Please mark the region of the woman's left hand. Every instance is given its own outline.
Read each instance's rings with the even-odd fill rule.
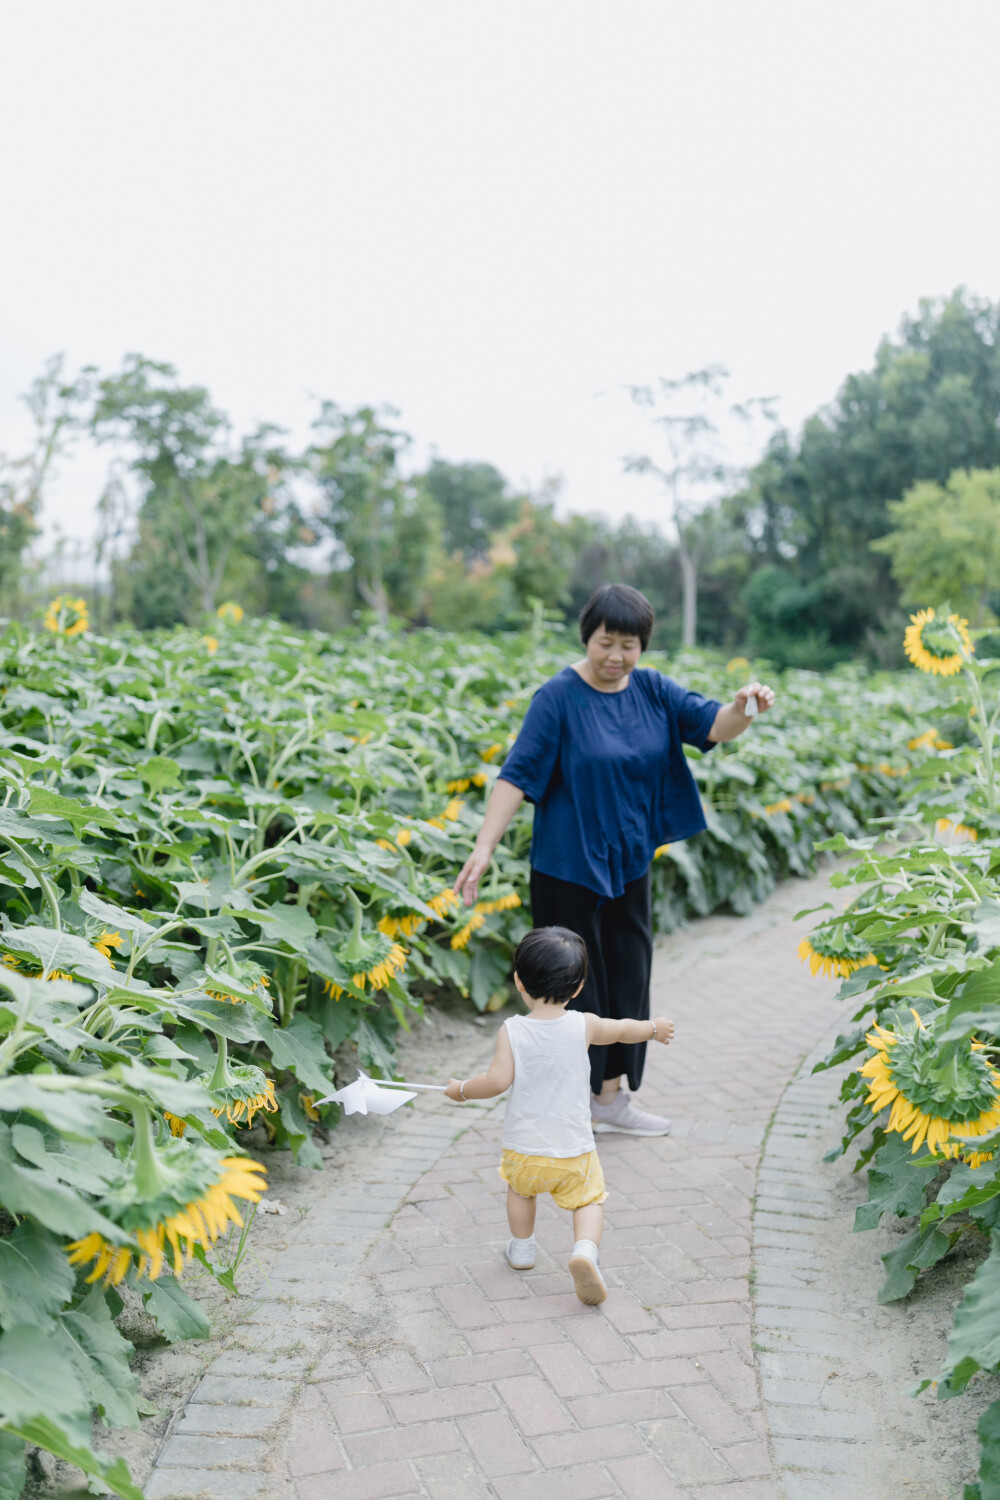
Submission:
[[[757,699],[758,713],[765,713],[773,706],[775,699],[775,692],[768,686],[755,681],[738,690],[735,695],[734,704],[741,714],[747,718],[746,707],[748,697],[753,696]]]

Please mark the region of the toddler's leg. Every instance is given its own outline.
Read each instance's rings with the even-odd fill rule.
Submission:
[[[578,1298],[589,1305],[597,1305],[606,1300],[607,1292],[603,1277],[599,1268],[599,1247],[603,1226],[603,1204],[592,1203],[574,1210],[573,1217],[575,1242],[569,1264]]]
[[[603,1228],[604,1208],[602,1203],[591,1203],[573,1211],[574,1236],[576,1241],[587,1240],[599,1248]]]
[[[506,1251],[507,1262],[515,1269],[530,1269],[534,1266],[536,1251],[534,1236],[534,1228],[536,1209],[536,1199],[523,1197],[508,1184],[507,1203],[507,1214],[512,1236]]]

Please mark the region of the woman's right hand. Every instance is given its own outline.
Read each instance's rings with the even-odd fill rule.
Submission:
[[[489,867],[492,857],[492,851],[483,848],[477,843],[454,883],[453,889],[457,895],[464,898],[464,904],[469,907],[477,901],[479,884]]]

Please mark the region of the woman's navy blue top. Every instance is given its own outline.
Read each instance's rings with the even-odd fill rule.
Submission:
[[[606,900],[621,896],[626,885],[645,873],[657,846],[691,837],[706,826],[699,795],[682,748],[685,743],[706,751],[712,747],[708,737],[720,704],[680,685],[653,668],[632,670],[627,688],[610,694],[594,689],[570,666],[536,690],[519,734],[499,773],[502,779],[519,788],[535,809],[530,863],[542,873],[586,887]]]

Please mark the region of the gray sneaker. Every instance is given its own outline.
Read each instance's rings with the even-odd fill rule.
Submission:
[[[595,1133],[612,1132],[647,1137],[663,1136],[669,1134],[671,1123],[669,1119],[639,1110],[633,1105],[628,1091],[621,1089],[613,1097],[610,1103],[602,1103],[598,1096],[592,1095],[591,1103],[592,1123]]]

